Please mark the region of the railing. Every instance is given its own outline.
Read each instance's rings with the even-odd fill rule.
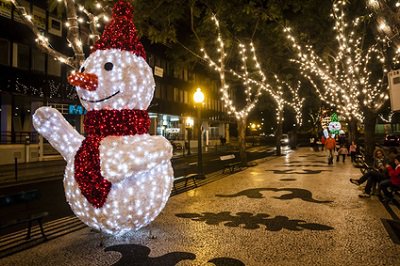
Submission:
[[[19,144],[34,143],[38,143],[39,141],[38,134],[37,132],[23,131],[12,132],[10,131],[1,131],[0,134],[0,144]]]
[[[181,141],[185,140],[185,135],[183,134],[167,134],[163,135],[165,138],[171,141]],[[216,134],[209,134],[208,137],[209,140],[218,140],[220,139],[220,135]],[[192,134],[191,140],[197,140],[197,135]]]

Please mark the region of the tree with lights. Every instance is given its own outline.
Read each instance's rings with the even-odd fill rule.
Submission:
[[[286,105],[294,111],[296,124],[294,125],[293,136],[294,139],[292,140],[294,144],[294,148],[296,147],[297,143],[297,137],[298,129],[302,127],[303,123],[303,114],[304,108],[305,98],[301,96],[300,90],[302,87],[302,83],[298,80],[296,86],[292,86],[289,82],[283,81],[283,83],[286,87],[288,89],[289,93],[287,96]]]
[[[252,42],[249,44],[250,48],[250,55],[253,63],[250,68],[248,62],[248,52],[245,44],[239,43],[240,52],[239,50],[241,65],[241,73],[231,69],[226,71],[224,62],[226,55],[224,51],[224,44],[219,27],[219,23],[215,16],[213,17],[218,33],[217,39],[219,44],[219,49],[220,57],[217,64],[215,59],[213,61],[203,47],[204,59],[219,73],[222,86],[223,100],[226,105],[229,109],[231,113],[235,114],[238,123],[239,131],[239,139],[241,150],[244,150],[245,146],[244,140],[245,136],[245,128],[248,114],[255,106],[262,91],[264,91],[272,98],[276,105],[276,130],[275,134],[276,142],[276,151],[277,155],[281,155],[281,145],[280,140],[282,136],[283,120],[284,108],[286,104],[295,110],[297,124],[301,126],[302,120],[301,114],[304,98],[299,97],[300,81],[294,89],[288,82],[279,79],[277,75],[273,75],[276,83],[272,86],[267,81],[267,77],[261,68],[261,65],[257,57],[255,48]],[[236,106],[232,104],[232,101],[229,97],[229,92],[226,90],[230,87],[226,83],[226,72],[231,73],[235,77],[242,81],[242,84],[245,89],[246,101],[245,109],[238,112]],[[284,90],[289,90],[292,101],[288,101],[284,99]]]
[[[252,68],[250,68],[250,64],[247,64],[248,59],[246,46],[242,44],[239,45],[242,65],[241,68],[245,73],[241,74],[233,70],[229,70],[233,75],[243,81],[243,85],[248,86],[246,92],[251,92],[251,86],[255,86],[260,90],[266,92],[273,100],[276,106],[276,129],[275,133],[276,145],[276,151],[277,155],[281,155],[281,140],[283,131],[284,111],[284,107],[287,106],[291,107],[295,112],[297,125],[301,127],[302,121],[302,113],[304,98],[301,98],[299,93],[301,84],[299,80],[296,87],[291,86],[288,82],[282,80],[275,74],[273,74],[274,80],[268,80],[266,75],[262,69],[259,60],[258,61],[256,50],[252,41],[249,46],[251,51],[250,56],[253,60]],[[286,96],[285,100],[285,91],[288,92]]]
[[[244,92],[245,94],[245,104],[240,109],[236,104],[234,99],[232,99],[232,92],[225,76],[227,71],[225,67],[225,63],[227,55],[225,52],[225,45],[220,30],[219,22],[215,16],[211,18],[215,23],[218,32],[217,39],[219,46],[217,49],[219,56],[218,60],[213,60],[205,48],[200,49],[204,53],[204,58],[214,70],[218,72],[220,78],[222,99],[229,114],[233,114],[236,119],[238,127],[238,135],[240,155],[241,159],[244,164],[247,164],[246,145],[245,138],[246,134],[247,120],[250,111],[253,110],[256,105],[261,94],[261,87],[258,87],[255,91],[245,79],[242,84],[245,88]],[[244,78],[249,74],[244,66]]]
[[[365,129],[365,137],[367,153],[371,154],[374,147],[374,137],[375,125],[377,116],[384,106],[388,98],[386,76],[387,70],[385,56],[385,42],[377,42],[369,37],[362,17],[357,17],[348,22],[347,12],[348,2],[340,0],[333,3],[333,10],[331,15],[334,19],[334,29],[335,37],[338,43],[336,49],[331,49],[335,52],[328,57],[323,57],[317,54],[311,45],[302,46],[292,33],[291,28],[285,28],[286,35],[297,57],[293,61],[298,64],[302,75],[307,78],[315,89],[320,99],[330,106],[335,107],[340,116],[350,121],[362,121]]]
[[[72,57],[62,53],[54,49],[49,40],[40,30],[35,24],[32,14],[21,4],[19,0],[10,0],[22,20],[32,31],[36,36],[35,40],[39,49],[53,57],[55,59],[75,69],[78,69],[85,59],[84,48],[83,49],[84,44],[93,44],[99,39],[100,35],[98,29],[101,25],[100,22],[109,22],[109,8],[103,7],[100,2],[86,1],[80,4],[73,0],[51,0],[49,3],[51,11],[55,9],[62,11],[66,14],[67,40],[68,46],[72,48],[73,52],[73,56]],[[82,32],[90,30],[89,40],[83,41]],[[85,7],[91,5],[90,9]]]
[[[377,23],[377,30],[379,35],[383,35],[387,40],[393,43],[395,47],[395,51],[394,62],[399,63],[400,47],[400,29],[399,31],[400,23],[400,2],[397,0],[366,0],[367,7],[374,12]]]
[[[262,53],[266,53],[270,56],[261,58],[263,65],[277,73],[282,72],[282,68],[286,69],[288,65],[282,58],[287,56],[280,41],[276,41],[276,22],[284,20],[285,16],[296,17],[302,16],[300,22],[314,29],[325,25],[321,22],[316,26],[312,18],[319,18],[321,13],[325,12],[326,7],[316,0],[306,1],[289,0],[284,2],[275,0],[266,2],[258,1],[243,2],[239,0],[225,1],[221,0],[211,1],[204,0],[188,1],[179,0],[171,2],[160,2],[156,5],[149,1],[135,0],[134,4],[136,9],[141,15],[141,20],[146,22],[141,28],[146,28],[143,33],[153,41],[168,43],[174,48],[169,56],[170,59],[186,60],[188,62],[198,62],[202,57],[196,53],[199,42],[198,34],[203,40],[201,47],[211,44],[215,38],[214,25],[209,24],[208,19],[204,19],[209,14],[217,14],[223,23],[222,31],[224,32],[225,41],[228,58],[224,57],[224,75],[228,73],[226,65],[232,66],[239,61],[239,57],[231,56],[234,40],[249,38],[263,44],[261,48],[263,49]],[[246,110],[247,106],[245,102],[248,84],[240,83],[239,88],[229,87],[229,99],[223,96],[224,101],[227,106],[234,105],[237,110],[231,110],[232,114]],[[190,19],[185,16],[186,11],[190,12]],[[208,51],[213,52],[214,48],[210,46]],[[219,55],[212,54],[213,59]],[[216,65],[221,63],[215,60]],[[253,91],[252,97],[256,96]],[[248,31],[252,27],[253,31]],[[240,145],[244,147],[244,142]]]
[[[277,122],[277,130],[279,133],[279,138],[276,139],[276,146],[280,145],[280,141],[282,133],[283,119],[283,108],[279,106],[282,104],[294,110],[295,116],[296,125],[293,137],[296,138],[297,128],[303,124],[303,120],[302,113],[304,108],[304,104],[305,98],[300,96],[301,81],[297,81],[296,86],[292,86],[289,82],[279,79],[278,75],[274,74],[275,84],[272,89],[267,90],[268,94],[273,98],[278,106],[277,111],[277,121],[282,120],[279,122]],[[287,92],[285,96],[284,91]]]
[[[288,106],[292,107],[295,113],[297,127],[301,127],[303,123],[303,113],[305,98],[300,96],[300,89],[302,85],[300,81],[298,81],[296,86],[294,87],[286,82],[287,86],[288,87],[290,92],[290,96],[289,96],[291,100],[288,101]]]

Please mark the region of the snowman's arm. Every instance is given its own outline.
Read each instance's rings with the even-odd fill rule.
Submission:
[[[111,182],[119,182],[124,178],[137,172],[149,170],[155,167],[163,162],[168,161],[172,158],[172,147],[168,140],[161,136],[151,136],[147,134],[142,135],[126,136],[118,137],[114,136],[103,139],[99,148],[100,154],[101,174]]]
[[[66,160],[70,159],[70,157],[75,155],[76,152],[79,148],[84,137],[77,132],[56,109],[49,107],[42,107],[37,110],[33,116],[33,126],[42,136],[46,138],[49,142],[63,157]]]

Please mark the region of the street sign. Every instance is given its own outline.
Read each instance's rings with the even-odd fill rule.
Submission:
[[[389,92],[391,108],[392,111],[399,111],[400,109],[400,70],[393,70],[388,73]]]

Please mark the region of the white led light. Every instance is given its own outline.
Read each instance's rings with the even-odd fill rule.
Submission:
[[[77,217],[90,227],[112,234],[122,234],[132,230],[137,230],[154,220],[165,206],[171,192],[173,181],[173,172],[170,161],[172,154],[172,146],[163,136],[151,136],[147,134],[123,136],[106,136],[100,143],[99,151],[100,157],[100,169],[102,176],[112,184],[111,189],[103,206],[98,209],[88,202],[81,192],[74,176],[74,164],[75,156],[84,138],[69,124],[57,110],[49,107],[40,107],[33,116],[33,123],[36,130],[46,138],[54,148],[58,150],[67,162],[64,178],[64,183],[66,198]],[[108,50],[98,50],[90,55],[84,63],[85,73],[95,74],[98,79],[98,87],[94,90],[90,91],[77,87],[77,92],[83,106],[88,110],[132,109],[147,110],[153,96],[155,85],[151,69],[143,58],[128,51],[110,49]],[[109,62],[113,64],[112,70],[106,70],[104,65]]]
[[[364,110],[378,111],[384,105],[386,101],[385,97],[380,97],[381,93],[387,89],[382,80],[375,78],[387,74],[387,68],[385,58],[381,55],[385,53],[386,46],[382,41],[382,45],[378,44],[372,44],[365,47],[364,36],[364,31],[360,29],[361,26],[360,19],[353,19],[352,23],[345,22],[351,20],[347,18],[346,9],[347,1],[339,0],[333,2],[333,12],[331,16],[335,21],[334,31],[338,45],[338,49],[335,58],[330,62],[326,63],[314,50],[310,45],[301,46],[295,38],[290,33],[289,29],[283,30],[286,34],[287,39],[292,42],[292,46],[297,58],[290,61],[297,63],[303,76],[308,79],[322,101],[332,106],[336,106],[337,112],[341,114],[345,119],[356,119],[362,122],[365,117]],[[369,1],[369,5],[377,6],[379,1]],[[387,29],[387,25],[383,21],[380,27],[383,30]]]

